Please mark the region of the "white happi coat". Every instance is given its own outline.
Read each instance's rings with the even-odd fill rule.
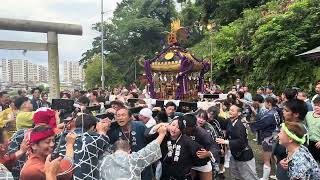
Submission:
[[[132,152],[130,155],[126,152],[119,150],[112,154],[108,155],[104,157],[101,163],[100,170],[101,176],[100,176],[102,180],[141,180],[141,172],[148,166],[158,160],[162,157],[160,145],[153,141],[145,147],[137,152]]]

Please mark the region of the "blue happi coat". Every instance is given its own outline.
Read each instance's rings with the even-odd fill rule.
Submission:
[[[124,133],[122,132],[121,128],[118,124],[114,124],[108,132],[108,135],[110,139],[110,143],[113,144],[118,140],[120,139],[129,141],[129,143],[131,147],[131,151],[136,152],[137,152],[143,148],[147,145],[147,142],[145,134],[147,129],[143,122],[131,120],[129,123],[131,124],[131,131],[129,137],[126,137]],[[152,179],[152,170],[151,166],[149,166],[142,172],[141,176],[141,180],[148,180]]]

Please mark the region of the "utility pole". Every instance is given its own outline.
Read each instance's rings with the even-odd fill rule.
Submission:
[[[213,79],[213,40],[210,40],[210,80],[212,81]],[[214,33],[211,33],[211,35],[210,39],[212,38],[212,34]]]
[[[104,52],[103,54],[104,50],[104,22],[103,15],[104,17],[103,4],[103,0],[101,0],[101,65],[102,63],[101,68],[101,85],[103,90],[105,86],[104,68]]]
[[[134,75],[135,79],[135,84],[136,82],[137,75],[137,71],[136,62],[137,58],[135,56],[134,61],[134,69],[135,77]]]

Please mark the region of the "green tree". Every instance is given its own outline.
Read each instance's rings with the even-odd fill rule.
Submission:
[[[188,28],[189,30],[189,38],[188,43],[189,47],[193,46],[194,45],[202,40],[204,36],[204,30],[203,25],[201,22],[201,8],[193,3],[192,3],[189,1],[188,3],[187,1],[184,7],[180,13],[180,16],[181,22],[183,26]]]
[[[95,54],[89,61],[85,70],[85,84],[86,88],[90,88],[101,87],[101,71],[102,69],[101,54]],[[108,60],[104,62],[104,68],[105,82],[106,86],[112,86],[119,85],[124,83],[122,80],[121,75],[116,67]]]
[[[50,88],[49,87],[45,87],[43,84],[38,87],[42,90],[40,91],[48,93],[50,92]]]
[[[252,54],[256,60],[254,64],[253,71],[250,77],[250,80],[260,81],[264,83],[272,82],[282,89],[289,85],[296,85],[308,89],[310,83],[314,82],[316,76],[314,62],[310,61],[305,61],[305,59],[297,58],[295,55],[300,53],[308,49],[319,45],[320,34],[319,25],[320,18],[319,14],[320,8],[320,1],[307,0],[303,0],[290,4],[285,3],[279,6],[278,13],[270,14],[264,17],[264,23],[260,25],[253,36],[252,42],[253,44]],[[265,69],[272,69],[272,73],[267,73]]]
[[[198,43],[202,40],[209,40],[209,38],[204,36],[209,36],[209,33],[205,33],[207,25],[208,24],[213,22],[217,25],[216,29],[221,26],[229,24],[243,15],[243,10],[246,8],[252,8],[265,3],[269,1],[267,0],[210,0],[196,0],[194,4],[193,1],[177,1],[184,4],[181,12],[180,13],[180,17],[182,20],[183,25],[188,27],[190,31],[190,35],[189,44],[191,47]]]
[[[237,19],[241,16],[244,9],[249,8],[254,8],[260,5],[264,4],[269,1],[267,0],[196,0],[195,3],[198,6],[202,9],[200,13],[201,13],[202,21],[206,24],[211,20],[215,20],[218,24],[225,25],[226,25],[232,22]]]
[[[320,21],[319,11],[320,9],[320,1],[305,0],[295,1],[278,1],[274,0],[266,4],[253,9],[248,9],[243,12],[243,16],[226,26],[222,26],[219,30],[210,37],[210,34],[206,35],[205,39],[193,47],[194,52],[203,56],[212,57],[214,61],[214,68],[215,78],[220,84],[229,85],[237,78],[242,78],[252,87],[270,84],[274,85],[280,90],[284,90],[286,86],[293,85],[309,90],[310,85],[319,75],[319,68],[315,67],[315,62],[296,57],[295,55],[319,45],[320,33],[319,27]],[[213,42],[213,53],[210,52],[210,43]]]
[[[152,57],[154,53],[161,50],[164,44],[165,35],[164,31],[168,30],[170,25],[171,19],[176,16],[175,7],[172,0],[125,0],[119,3],[114,13],[111,23],[104,23],[105,33],[104,49],[110,52],[107,56],[113,66],[117,68],[125,82],[129,83],[133,82],[134,74],[134,60],[141,56]],[[83,55],[83,58],[79,61],[83,64],[87,64],[90,59],[96,54],[100,52],[101,46],[101,37],[96,37],[92,43],[93,48],[86,51]],[[101,31],[100,24],[99,22],[92,27],[97,31]],[[138,72],[144,69],[138,65]]]

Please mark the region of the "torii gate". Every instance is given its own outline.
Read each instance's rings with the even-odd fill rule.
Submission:
[[[43,51],[48,51],[48,64],[49,78],[50,94],[52,98],[59,98],[60,89],[59,70],[58,42],[58,34],[82,35],[82,25],[69,24],[57,23],[36,21],[15,19],[0,18],[0,30],[8,30],[19,31],[34,32],[47,33],[47,43],[26,42],[14,41],[0,41],[0,49],[15,50]]]

